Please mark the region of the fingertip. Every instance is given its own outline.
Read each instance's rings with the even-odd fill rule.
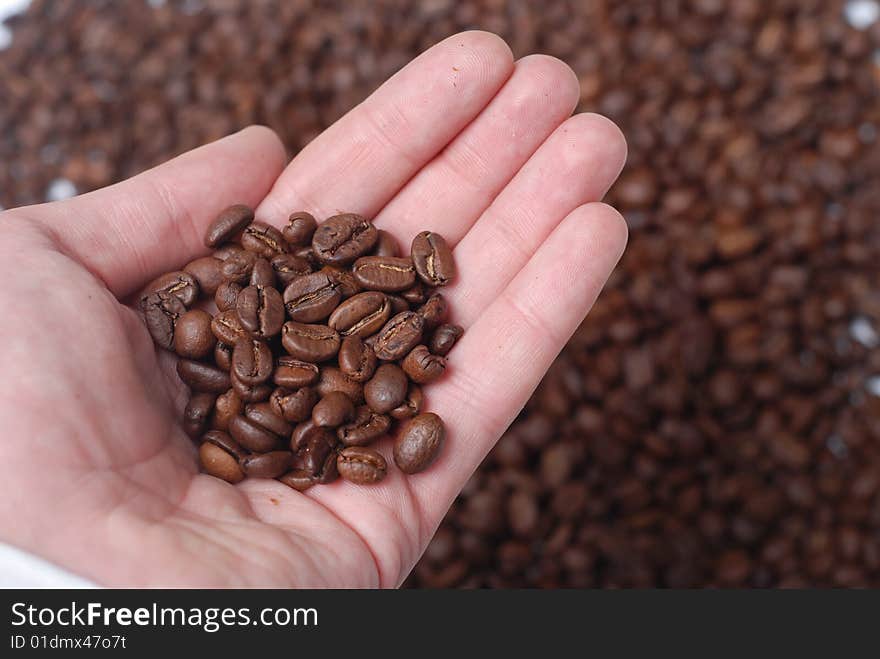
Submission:
[[[555,95],[558,99],[557,103],[567,109],[567,114],[571,114],[577,105],[580,96],[579,81],[573,69],[561,59],[545,54],[530,54],[517,61],[516,65],[526,70],[536,81],[535,86],[537,91],[546,95]]]
[[[626,141],[620,129],[611,121],[604,116],[592,113],[578,113],[566,120],[557,130],[556,136],[561,139],[563,148],[559,150],[560,165],[565,176],[584,177],[588,184],[585,191],[584,201],[601,199],[606,193],[622,171],[627,155]]]
[[[246,141],[250,147],[264,156],[267,165],[280,172],[286,164],[287,158],[286,149],[281,139],[273,129],[267,126],[259,124],[252,124],[231,136]]]
[[[629,230],[625,218],[613,207],[602,202],[591,202],[578,207],[567,216],[560,227],[564,232],[571,231],[581,241],[586,243],[592,256],[603,261],[608,275],[623,255],[628,241]]]
[[[439,45],[468,50],[484,62],[491,68],[507,69],[512,70],[514,58],[511,48],[504,39],[494,33],[481,30],[468,30],[453,35],[443,40]]]

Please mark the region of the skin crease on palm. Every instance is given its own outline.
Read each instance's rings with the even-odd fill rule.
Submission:
[[[563,62],[538,54],[515,61],[503,40],[480,31],[450,37],[416,59],[286,164],[284,150],[273,131],[253,126],[114,186],[61,202],[6,211],[0,215],[0,275],[2,279],[0,422],[3,428],[0,538],[100,584],[137,586],[396,587],[413,567],[458,492],[524,404],[557,354],[583,319],[623,251],[627,229],[618,212],[599,202],[622,168],[627,151],[620,131],[608,120],[588,113],[570,117],[579,95],[577,79]],[[438,461],[425,472],[406,478],[394,467],[379,486],[359,486],[340,481],[299,493],[273,480],[251,479],[234,486],[198,472],[194,447],[179,425],[187,393],[174,372],[174,356],[155,349],[139,315],[125,302],[149,280],[204,253],[203,230],[221,209],[235,202],[253,205],[258,219],[281,227],[290,211],[308,210],[320,219],[341,211],[360,212],[394,234],[403,247],[423,228],[440,232],[454,248],[459,279],[444,291],[455,319],[467,332],[452,352],[446,376],[426,389],[426,407],[445,418],[448,438]],[[390,462],[390,439],[377,446]]]

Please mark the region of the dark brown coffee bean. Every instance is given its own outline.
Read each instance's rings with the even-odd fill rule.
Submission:
[[[283,237],[291,244],[297,246],[301,246],[310,244],[314,233],[317,227],[317,223],[313,215],[304,211],[292,213],[289,217],[287,225],[282,230]]]
[[[227,432],[217,430],[213,430],[204,434],[200,441],[205,442],[209,442],[218,446],[240,460],[247,456],[248,452],[239,445]]]
[[[239,339],[247,337],[247,333],[240,323],[238,316],[234,309],[220,312],[212,319],[211,328],[214,335],[219,341],[228,345],[234,345]]]
[[[331,217],[318,226],[313,236],[312,247],[317,257],[321,262],[334,265],[345,265],[353,262],[359,257],[369,253],[374,246],[378,238],[378,233],[373,224],[361,216],[353,213],[346,213]]]
[[[248,455],[241,460],[241,467],[246,476],[254,478],[275,478],[280,476],[287,472],[293,459],[293,454],[288,451],[273,451],[265,453]]]
[[[424,329],[426,332],[432,330],[442,324],[446,319],[448,307],[444,297],[439,293],[434,293],[428,299],[416,312],[421,316],[424,322]]]
[[[441,448],[445,438],[445,428],[440,417],[432,413],[422,413],[407,422],[395,441],[393,452],[394,460],[398,467],[406,474],[414,474],[427,468],[436,458]]]
[[[198,283],[200,292],[204,296],[213,296],[219,286],[224,280],[222,269],[224,262],[212,256],[205,256],[194,260],[189,263],[182,269],[192,276]]]
[[[410,304],[402,297],[398,295],[386,294],[386,298],[391,306],[390,316],[395,316],[402,312],[410,310]]]
[[[377,369],[375,375],[364,386],[364,397],[368,405],[376,412],[381,414],[389,412],[398,406],[405,400],[408,388],[408,383],[406,375],[402,369],[396,364],[383,364]]]
[[[440,377],[445,371],[446,365],[446,361],[444,357],[431,354],[426,345],[417,345],[405,358],[402,363],[402,367],[408,377],[414,382],[420,384],[426,384],[432,382]]]
[[[364,292],[356,295],[343,302],[333,311],[328,320],[328,325],[339,332],[343,336],[357,336],[365,338],[379,331],[390,316],[391,308],[386,296],[379,292]]]
[[[324,272],[316,272],[293,280],[285,289],[283,297],[284,303],[288,316],[294,321],[306,323],[311,323],[326,319],[337,306],[342,296]]]
[[[380,331],[375,343],[374,350],[377,357],[382,360],[391,361],[401,359],[414,347],[418,344],[421,339],[424,322],[419,314],[409,311],[405,311],[391,318]]]
[[[244,285],[248,283],[257,257],[254,253],[244,250],[232,255],[222,262],[221,269],[221,273],[225,281],[232,281]]]
[[[288,252],[286,243],[280,231],[274,227],[261,222],[253,222],[243,231],[241,239],[241,244],[244,249],[257,255],[267,259],[271,259],[278,254]]]
[[[276,413],[271,401],[271,396],[269,401],[249,404],[245,406],[245,417],[269,431],[286,440],[289,438],[293,430],[293,426],[280,415]]]
[[[321,268],[323,265],[315,253],[311,245],[307,246],[299,247],[294,247],[292,253],[296,256],[308,262],[313,269]]]
[[[412,287],[416,279],[415,271],[411,259],[407,258],[378,256],[365,256],[357,259],[352,267],[352,272],[359,285],[366,290],[395,292],[403,291]]]
[[[276,450],[281,446],[278,436],[262,427],[258,424],[243,416],[237,416],[230,420],[228,427],[229,434],[242,446],[251,451],[263,453]]]
[[[325,484],[332,482],[338,478],[337,459],[337,452],[334,450],[327,455],[321,468],[315,477],[316,483]]]
[[[197,360],[206,358],[213,350],[216,340],[211,330],[212,316],[206,312],[198,309],[190,309],[180,316],[175,324],[173,344],[174,350],[179,356]]]
[[[456,271],[452,253],[445,240],[441,235],[428,231],[423,231],[414,238],[411,249],[411,255],[416,271],[424,283],[430,286],[445,286],[455,279]]]
[[[192,395],[184,411],[183,427],[187,435],[193,439],[197,439],[204,431],[214,407],[215,401],[217,397],[215,394],[206,392],[197,392]]]
[[[275,288],[262,286],[248,286],[241,291],[236,300],[236,313],[242,327],[256,338],[268,338],[279,333],[284,321],[284,305],[280,294]]]
[[[207,247],[214,247],[231,240],[251,223],[254,218],[253,209],[241,204],[231,206],[225,209],[214,219],[205,232],[204,243]]]
[[[376,256],[383,256],[394,257],[399,256],[400,252],[397,240],[387,231],[379,229],[377,232],[378,236],[377,241],[372,253]]]
[[[240,253],[244,251],[240,245],[233,243],[224,245],[213,252],[212,256],[222,261],[225,261],[232,256]]]
[[[416,281],[413,286],[401,292],[400,295],[410,306],[414,307],[425,303],[427,297],[424,286],[421,281]]]
[[[310,418],[312,410],[318,399],[317,393],[310,387],[302,387],[292,391],[283,387],[279,387],[272,392],[269,401],[274,412],[289,422],[298,423]]]
[[[214,360],[216,365],[220,368],[225,371],[231,370],[233,346],[220,342],[216,342],[214,350]]]
[[[315,426],[305,433],[300,442],[294,450],[294,456],[292,466],[296,469],[301,469],[317,477],[324,472],[326,460],[334,450],[336,443],[335,435],[326,428]]]
[[[185,271],[176,271],[164,274],[147,284],[139,295],[139,301],[141,309],[145,309],[145,303],[151,294],[160,293],[176,297],[186,307],[190,307],[197,299],[200,293],[198,283],[194,277]]]
[[[296,389],[313,384],[318,380],[319,374],[319,369],[317,365],[313,363],[303,361],[290,356],[279,356],[276,360],[275,370],[273,374],[273,380],[276,385],[290,389]]]
[[[326,361],[336,356],[341,342],[339,334],[333,329],[324,325],[306,324],[290,321],[283,325],[281,341],[284,348],[291,356],[304,361],[315,363]]]
[[[221,479],[230,483],[238,483],[244,478],[244,474],[235,457],[219,446],[211,442],[203,442],[199,449],[199,460],[203,470],[208,474]]]
[[[173,346],[175,325],[180,317],[186,312],[186,308],[179,298],[173,294],[163,293],[153,293],[148,296],[143,304],[144,315],[147,328],[152,338],[157,345],[165,349],[171,350]]]
[[[423,402],[423,394],[421,389],[418,385],[410,383],[405,400],[401,404],[390,411],[389,414],[392,418],[399,420],[403,420],[411,418],[420,413]]]
[[[223,431],[227,431],[231,419],[243,413],[244,403],[240,397],[234,389],[230,389],[224,393],[219,395],[216,400],[211,421],[211,427],[216,430]]]
[[[357,335],[347,336],[342,340],[338,356],[339,369],[350,378],[358,382],[365,382],[373,376],[377,365],[377,359],[371,347],[367,345]]]
[[[312,433],[316,432],[320,429],[309,416],[309,418],[297,424],[294,428],[289,442],[290,450],[295,453],[304,445],[306,441]]]
[[[388,432],[391,425],[391,420],[388,416],[374,412],[369,406],[363,405],[357,408],[354,420],[349,423],[340,426],[337,430],[337,437],[344,446],[361,446],[369,444]]]
[[[256,385],[266,382],[271,376],[274,366],[274,361],[271,350],[265,341],[249,338],[241,338],[235,343],[232,360],[232,370],[238,380],[247,385]]]
[[[325,265],[321,268],[320,272],[326,275],[327,277],[339,292],[343,300],[355,295],[361,291],[360,286],[352,273],[349,269],[329,265]]]
[[[460,337],[463,335],[464,331],[459,325],[445,324],[437,328],[434,332],[429,344],[429,349],[433,354],[441,356],[446,356]]]
[[[271,259],[270,263],[280,287],[285,288],[290,282],[299,277],[312,273],[312,267],[308,260],[292,254],[279,254]]]
[[[220,312],[234,309],[237,298],[242,289],[241,285],[235,282],[229,281],[225,281],[218,286],[214,298],[215,304]]]
[[[278,480],[284,484],[298,491],[303,491],[311,487],[315,484],[315,478],[308,472],[301,469],[295,469],[279,477]]]
[[[333,391],[322,397],[314,407],[312,411],[312,419],[316,426],[335,428],[354,419],[355,408],[352,402],[343,392]]]
[[[194,391],[222,393],[228,390],[231,384],[229,374],[211,365],[187,359],[179,359],[177,365],[177,372],[180,378]]]
[[[375,450],[357,446],[350,446],[340,451],[337,460],[337,469],[342,478],[356,484],[372,484],[381,481],[387,473],[387,464],[383,456]]]
[[[249,384],[243,382],[237,378],[233,370],[230,374],[230,378],[233,389],[243,402],[250,403],[262,402],[268,400],[273,390],[272,386],[269,383]]]
[[[249,285],[253,286],[274,287],[276,282],[275,270],[267,259],[260,257],[255,260],[249,280]]]
[[[333,391],[340,391],[348,396],[356,406],[364,402],[363,385],[353,380],[344,374],[340,369],[333,367],[323,367],[316,388],[319,395],[324,396]]]

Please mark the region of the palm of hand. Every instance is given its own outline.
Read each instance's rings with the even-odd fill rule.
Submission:
[[[596,203],[622,167],[624,150],[619,134],[606,120],[585,114],[565,121],[578,91],[566,66],[540,55],[513,63],[502,41],[481,32],[451,37],[423,55],[305,149],[285,170],[276,137],[264,129],[250,129],[198,150],[122,184],[59,204],[15,210],[2,218],[6,233],[0,241],[0,274],[8,285],[2,290],[0,420],[6,434],[0,452],[8,473],[0,508],[2,538],[102,583],[135,585],[268,586],[391,586],[399,584],[417,559],[458,490],[526,400],[553,358],[586,313],[622,250],[626,229],[610,208]],[[320,218],[342,209],[363,212],[406,244],[422,227],[440,231],[455,247],[460,282],[444,292],[466,334],[451,356],[450,373],[427,392],[426,405],[446,419],[449,440],[440,459],[428,472],[406,479],[394,468],[378,486],[363,487],[341,482],[298,493],[273,480],[252,479],[234,486],[197,472],[194,448],[179,424],[187,393],[175,374],[173,357],[155,349],[137,313],[120,302],[153,276],[198,256],[201,232],[215,213],[233,202],[260,203],[256,216],[279,226],[288,212],[305,208]]]

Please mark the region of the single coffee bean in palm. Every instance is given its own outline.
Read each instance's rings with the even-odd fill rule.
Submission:
[[[328,325],[339,332],[341,336],[356,336],[365,338],[379,331],[390,317],[391,307],[386,295],[380,292],[370,291],[357,294],[339,304],[328,319]]]
[[[262,222],[253,222],[242,232],[241,244],[244,249],[266,259],[270,259],[277,255],[288,251],[287,245],[280,231],[274,227]]]
[[[165,349],[171,350],[173,347],[175,327],[179,318],[186,312],[186,308],[180,298],[173,294],[160,292],[149,294],[143,304],[143,309],[146,325],[151,336],[156,344]]]
[[[294,279],[285,289],[283,296],[284,306],[290,319],[302,323],[312,323],[326,319],[338,305],[341,299],[341,294],[333,283],[324,272],[320,271]]]
[[[225,281],[218,286],[214,296],[214,300],[219,312],[227,311],[235,308],[237,298],[242,289],[241,285],[232,281]]]
[[[292,390],[282,387],[275,388],[270,397],[269,401],[274,412],[290,423],[299,423],[311,418],[312,410],[318,400],[318,395],[312,387],[305,386]]]
[[[272,405],[271,400],[257,403],[251,403],[246,405],[244,414],[246,418],[276,435],[280,438],[286,440],[289,438],[293,430],[293,426],[281,415],[277,414],[274,406]]]
[[[406,356],[402,363],[402,368],[411,381],[421,385],[432,382],[442,376],[445,371],[446,365],[446,361],[444,357],[432,354],[426,345],[418,345]]]
[[[398,406],[405,400],[408,388],[408,381],[406,375],[398,364],[383,364],[376,371],[374,375],[364,386],[364,396],[367,403],[374,411],[381,414],[389,412]]]
[[[445,240],[441,235],[430,231],[423,231],[414,238],[411,248],[411,257],[415,268],[422,281],[429,286],[435,287],[448,285],[455,278],[456,269],[452,253]]]
[[[314,384],[318,380],[320,371],[318,366],[314,363],[304,361],[288,355],[282,355],[276,358],[276,362],[275,369],[273,373],[273,381],[277,386],[292,389],[303,387]]]
[[[274,290],[276,280],[275,269],[266,258],[261,257],[256,259],[250,275],[249,282],[249,286],[260,286]]]
[[[404,311],[390,319],[379,333],[374,348],[374,352],[379,359],[389,361],[401,359],[421,341],[424,321],[419,315],[411,311]]]
[[[212,316],[208,313],[200,309],[190,309],[180,316],[175,324],[173,344],[174,351],[181,357],[198,360],[206,358],[213,352],[216,340],[211,328]]]
[[[237,458],[216,444],[209,442],[203,442],[199,449],[199,460],[203,470],[208,474],[234,484],[240,482],[244,477],[244,473],[239,464]]]
[[[303,211],[293,212],[289,217],[288,220],[282,231],[283,236],[291,245],[302,246],[310,244],[314,233],[317,227],[317,223],[315,217],[310,213]]]
[[[356,406],[364,402],[364,388],[362,384],[349,377],[338,368],[334,367],[326,366],[321,369],[321,373],[316,388],[319,395],[324,396],[333,391],[339,391],[347,395]]]
[[[266,382],[271,376],[274,366],[274,359],[269,345],[263,340],[248,337],[239,339],[235,344],[232,359],[232,369],[237,379],[245,384],[254,385]]]
[[[419,307],[416,312],[421,316],[424,322],[424,330],[427,332],[439,326],[445,321],[448,310],[448,306],[442,294],[438,293],[433,293],[422,306]]]
[[[287,353],[300,360],[314,363],[324,362],[336,356],[341,343],[339,334],[333,329],[325,325],[307,324],[292,321],[288,321],[282,326],[281,341],[283,346]]]
[[[233,254],[221,262],[220,272],[224,280],[229,281],[233,281],[244,286],[248,284],[257,256],[252,252],[246,250],[242,250]]]
[[[316,256],[322,263],[334,265],[346,265],[352,263],[359,257],[368,254],[374,246],[378,238],[378,233],[373,224],[361,216],[354,213],[345,213],[330,217],[318,226],[314,233],[312,240],[312,247]]]
[[[394,460],[398,467],[406,474],[413,474],[424,470],[435,460],[445,440],[445,426],[438,415],[431,413],[423,413],[407,421],[395,440],[393,451]]]
[[[354,418],[355,410],[352,401],[342,392],[335,391],[329,393],[321,398],[314,407],[312,411],[312,419],[316,426],[331,428],[336,428],[341,425],[350,421]]]
[[[240,445],[250,451],[263,453],[275,450],[283,445],[278,436],[255,422],[243,416],[236,416],[228,423],[228,432]]]
[[[187,359],[179,359],[177,365],[177,372],[180,378],[194,391],[220,393],[227,391],[231,385],[229,373],[209,364]]]
[[[182,269],[192,276],[198,283],[199,289],[202,295],[206,296],[210,296],[214,295],[218,287],[225,279],[222,269],[224,262],[212,256],[205,256],[194,260],[189,263]]]
[[[198,298],[200,292],[198,283],[192,275],[183,271],[174,271],[159,276],[144,287],[138,298],[141,309],[145,309],[145,305],[151,294],[160,293],[176,297],[187,308],[193,305]]]
[[[249,455],[242,459],[240,464],[245,475],[249,477],[260,478],[276,478],[282,475],[289,470],[294,455],[289,451],[271,451],[271,452]]]
[[[463,328],[457,325],[449,324],[443,324],[434,331],[429,343],[429,349],[433,354],[445,357],[450,351],[454,345],[464,332]]]
[[[205,231],[204,244],[208,247],[216,247],[234,238],[248,226],[254,220],[254,213],[250,207],[241,204],[237,204],[222,210]]]
[[[236,313],[242,328],[257,338],[266,339],[280,333],[285,317],[284,305],[280,294],[275,288],[259,285],[252,285],[243,289],[236,299]]]
[[[371,443],[388,432],[391,426],[391,418],[384,414],[375,413],[368,405],[363,405],[357,408],[354,419],[350,422],[339,426],[337,430],[337,437],[344,446],[363,446]]]
[[[358,446],[350,446],[341,450],[337,459],[337,469],[342,478],[356,484],[372,484],[383,480],[387,472],[387,464],[384,458],[379,452],[369,448]]]
[[[377,366],[377,359],[371,347],[363,342],[359,336],[353,335],[345,337],[342,341],[338,355],[339,369],[355,382],[365,382],[372,377]]]
[[[213,317],[211,325],[212,332],[220,342],[230,345],[234,345],[239,339],[247,337],[247,333],[241,324],[235,309],[230,309],[220,312]]]
[[[382,256],[365,256],[356,260],[352,268],[354,276],[361,288],[366,290],[390,292],[404,291],[412,287],[416,280],[416,273],[412,262],[410,258]]]

